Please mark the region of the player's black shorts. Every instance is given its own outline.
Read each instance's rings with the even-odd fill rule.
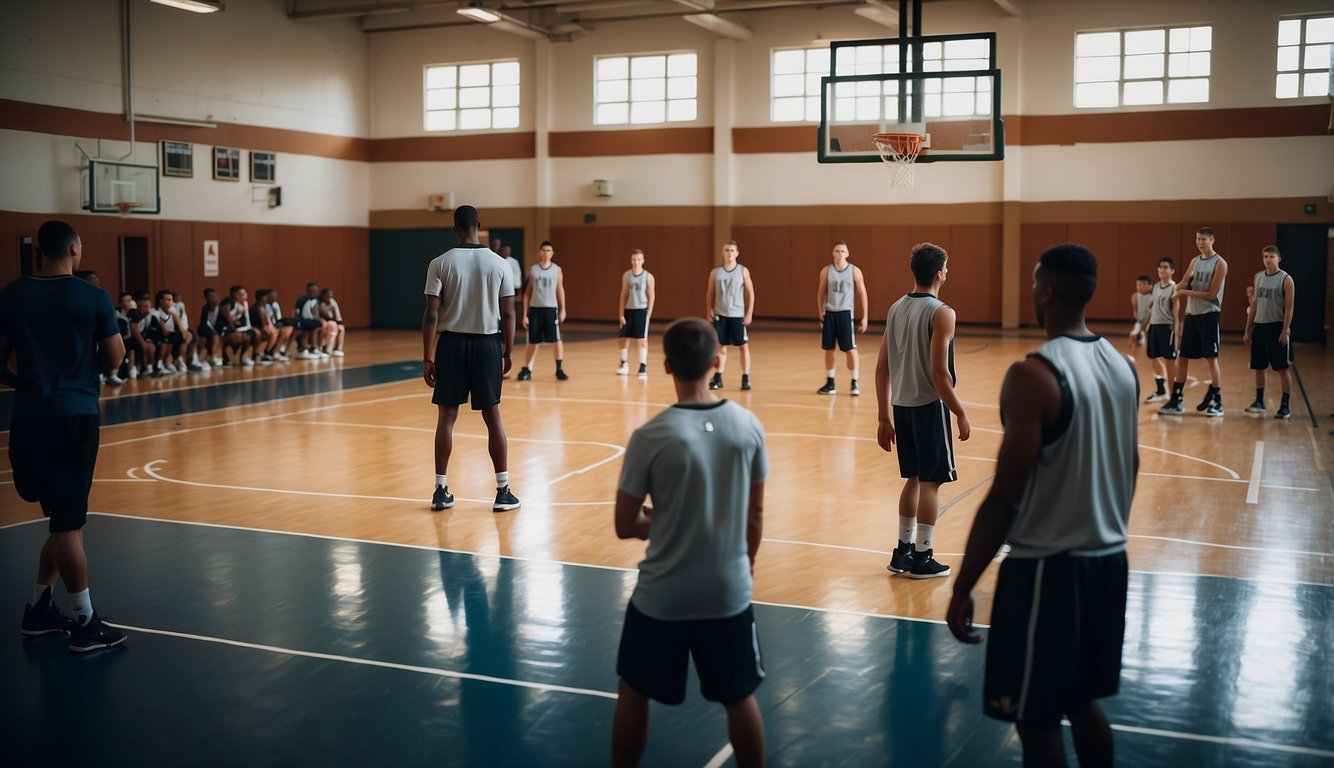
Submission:
[[[826,310],[823,317],[822,328],[822,350],[833,350],[836,342],[840,351],[848,351],[856,349],[856,345],[852,315],[852,311],[832,311]]]
[[[1186,315],[1184,323],[1180,355],[1187,359],[1214,358],[1219,357],[1220,339],[1220,312],[1210,312],[1197,315]]]
[[[1091,700],[1115,694],[1118,690],[1125,625],[1128,568],[1125,552],[1096,556],[1075,556],[1067,552],[1043,558],[1007,558],[1000,567],[988,636],[984,690],[984,714],[998,719],[1042,725],[1058,725],[1063,715]]]
[[[530,306],[528,312],[528,342],[533,344],[544,343],[553,343],[561,340],[558,322],[558,308],[536,307]]]
[[[765,676],[752,606],[729,618],[708,620],[664,621],[647,616],[629,602],[618,652],[617,672],[633,689],[650,698],[669,705],[679,704],[684,700],[689,658],[693,656],[703,697],[726,706],[742,701],[753,693]]]
[[[150,327],[141,331],[142,338],[146,341],[155,344],[160,344],[166,341],[165,336],[161,330],[156,327]]]
[[[321,328],[323,324],[321,320],[315,319],[303,318],[298,320],[297,328],[304,331],[315,330]]]
[[[1178,352],[1175,347],[1174,332],[1174,326],[1165,324],[1152,325],[1148,325],[1146,353],[1148,358],[1161,358],[1172,360],[1177,358]]]
[[[9,446],[9,456],[16,490],[25,501],[40,503],[43,514],[50,518],[49,531],[53,533],[79,530],[86,524],[88,502],[99,445],[100,418],[97,414],[32,417],[15,414],[11,420]]]
[[[281,317],[273,322],[279,327],[299,327],[299,322],[297,318],[289,317]]]
[[[926,405],[912,407],[893,405],[893,419],[901,477],[907,478],[916,477],[923,482],[953,482],[957,477],[952,447],[951,414],[940,400]]]
[[[715,316],[714,326],[720,346],[742,346],[749,343],[747,329],[741,317]]]
[[[1263,370],[1269,367],[1276,371],[1287,369],[1292,362],[1291,339],[1287,346],[1280,346],[1278,341],[1282,330],[1282,321],[1271,323],[1257,323],[1253,325],[1251,344],[1251,357],[1250,368],[1254,370]]]
[[[201,323],[197,329],[197,335],[202,339],[211,339],[217,334],[217,330],[209,323]]]
[[[626,338],[642,339],[647,337],[648,321],[648,309],[624,309],[623,312],[626,322],[619,330],[619,337]]]
[[[436,382],[432,402],[438,405],[459,405],[471,399],[472,410],[481,410],[498,404],[501,398],[502,346],[500,334],[467,334],[444,332],[438,338],[435,358]]]

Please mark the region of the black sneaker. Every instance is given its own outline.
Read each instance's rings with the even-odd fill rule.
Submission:
[[[637,374],[639,378],[647,378],[648,374],[647,372],[647,368],[645,363],[639,363],[638,374]]]
[[[496,499],[493,505],[493,512],[502,512],[518,508],[521,502],[512,493],[509,486],[507,484],[505,487],[497,489]]]
[[[912,542],[907,542],[900,540],[893,553],[890,563],[886,566],[887,570],[897,574],[905,573],[911,570],[915,551],[915,544]]]
[[[525,381],[530,380],[532,376],[531,372],[528,367],[523,367],[520,371],[517,376],[517,380],[521,381]]]
[[[816,394],[829,395],[837,394],[834,378],[827,378],[825,385],[818,389]]]
[[[1263,400],[1257,399],[1244,410],[1249,413],[1264,413],[1266,409]]]
[[[751,390],[750,377],[747,373],[742,375],[740,390]]]
[[[1173,398],[1159,409],[1159,414],[1170,415],[1180,415],[1184,413],[1181,401]]]
[[[74,619],[64,615],[54,604],[49,590],[36,606],[25,606],[20,630],[21,634],[32,637],[55,633],[70,633],[77,625]]]
[[[562,381],[568,380],[569,376],[565,372],[563,369],[558,368],[555,375],[556,379]]]
[[[434,512],[450,508],[455,504],[455,496],[450,492],[446,486],[436,486],[432,497],[431,508]]]
[[[1283,403],[1275,414],[1275,419],[1289,419],[1291,414],[1288,405],[1284,404]]]
[[[950,572],[950,566],[936,561],[933,556],[933,548],[922,551],[914,552],[912,560],[912,566],[906,575],[913,579],[925,579],[941,577],[947,577]]]
[[[1224,414],[1223,406],[1221,402],[1221,397],[1216,397],[1211,402],[1204,414],[1209,417],[1220,416]]]
[[[723,383],[721,373],[715,373],[710,381],[708,386],[710,390],[718,390],[723,388]]]
[[[852,379],[850,387],[850,395],[856,397],[860,395],[860,391],[858,382],[856,379]]]
[[[1206,392],[1206,394],[1204,398],[1196,407],[1197,412],[1203,412],[1212,404],[1216,395],[1212,390]]]
[[[69,647],[72,652],[82,653],[104,648],[109,648],[122,644],[126,639],[124,632],[105,623],[95,612],[86,625],[76,625],[70,634]]]

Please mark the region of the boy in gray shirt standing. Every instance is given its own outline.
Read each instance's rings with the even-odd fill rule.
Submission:
[[[663,338],[666,372],[672,375],[678,402],[634,432],[627,447],[616,501],[615,527],[618,537],[650,541],[627,610],[618,656],[619,694],[613,725],[612,765],[637,766],[647,743],[649,698],[671,705],[683,702],[689,658],[694,657],[703,696],[726,707],[729,735],[738,767],[764,764],[764,726],[753,692],[765,676],[751,602],[753,566],[762,536],[763,484],[769,469],[762,426],[750,411],[710,393],[707,374],[718,362],[718,340],[712,327],[700,318],[685,318],[670,324]],[[650,495],[655,507],[642,506]]]

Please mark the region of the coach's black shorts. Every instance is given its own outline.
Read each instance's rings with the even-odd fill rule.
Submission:
[[[822,350],[833,350],[836,342],[840,351],[848,351],[856,349],[856,344],[851,311],[832,311],[826,310],[823,317],[822,328]]]
[[[1287,346],[1280,346],[1278,341],[1282,331],[1282,321],[1272,323],[1258,323],[1253,326],[1251,344],[1251,357],[1250,368],[1254,370],[1263,370],[1269,367],[1276,371],[1288,369],[1292,361],[1291,338]]]
[[[714,322],[715,330],[720,346],[742,346],[748,343],[747,329],[741,317],[734,317],[716,316]]]
[[[629,602],[618,652],[617,672],[633,689],[650,698],[672,706],[684,700],[689,658],[693,657],[704,698],[727,706],[744,700],[754,692],[765,676],[752,606],[729,618],[708,620],[664,621],[647,616]]]
[[[951,414],[940,400],[926,405],[912,407],[893,405],[893,419],[901,477],[906,478],[916,477],[923,482],[953,482],[957,477],[952,447]]]
[[[1180,355],[1187,359],[1214,358],[1219,357],[1220,337],[1220,312],[1210,312],[1197,315],[1186,315],[1184,323]]]
[[[619,337],[626,338],[642,339],[647,337],[648,321],[648,309],[624,309],[625,324],[619,328]]]
[[[1172,360],[1177,358],[1178,352],[1175,346],[1174,331],[1174,326],[1165,324],[1152,325],[1148,325],[1146,354],[1149,359],[1161,358]]]
[[[553,343],[561,340],[558,322],[558,308],[538,307],[530,307],[528,311],[528,342],[533,344],[544,343]]]
[[[50,518],[49,531],[53,533],[79,530],[86,524],[88,502],[99,445],[100,417],[96,414],[33,417],[16,415],[11,419],[9,453],[16,490],[25,501],[40,503],[43,514]]]
[[[1042,725],[1057,725],[1064,714],[1092,700],[1114,694],[1118,691],[1125,626],[1128,565],[1124,551],[1100,556],[1075,556],[1067,552],[1043,558],[1007,558],[1000,567],[988,636],[984,690],[984,714],[998,719]]]
[[[323,324],[322,320],[315,319],[303,318],[298,321],[297,326],[299,330],[306,331],[315,330],[321,328]]]
[[[432,402],[438,405],[459,405],[471,399],[472,410],[481,410],[498,404],[501,398],[502,348],[500,334],[466,334],[443,332],[438,339],[435,359],[436,381]]]

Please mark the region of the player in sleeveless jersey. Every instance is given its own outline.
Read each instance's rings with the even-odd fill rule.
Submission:
[[[1264,413],[1265,370],[1270,367],[1278,373],[1282,389],[1281,404],[1274,417],[1282,420],[1290,418],[1289,400],[1292,380],[1290,369],[1292,358],[1290,331],[1294,311],[1295,289],[1292,277],[1280,268],[1281,256],[1277,247],[1271,245],[1264,248],[1261,253],[1264,269],[1255,274],[1252,281],[1255,295],[1253,308],[1248,313],[1243,342],[1251,347],[1250,367],[1255,371],[1256,399],[1246,410],[1251,413]]]
[[[620,375],[628,375],[628,347],[631,339],[637,340],[639,355],[638,377],[647,378],[648,326],[656,296],[656,285],[654,276],[644,268],[644,252],[636,248],[631,251],[630,262],[631,268],[622,275],[619,303],[619,366],[616,372]]]
[[[850,395],[859,396],[859,358],[856,342],[856,334],[867,330],[869,304],[862,270],[849,262],[849,248],[844,240],[835,242],[832,253],[832,263],[821,269],[819,274],[817,296],[817,316],[821,324],[826,376],[826,384],[817,390],[818,394],[832,395],[837,393],[835,381],[835,345],[846,354],[847,367],[851,374]],[[854,300],[860,300],[860,320],[854,331]]]
[[[711,272],[706,292],[707,317],[714,325],[719,341],[719,364],[709,384],[711,390],[723,388],[723,375],[727,359],[727,346],[736,346],[740,348],[742,371],[741,390],[751,390],[750,374],[751,364],[748,330],[753,318],[755,291],[749,270],[738,262],[739,248],[736,242],[728,240],[723,247],[723,264]]]

